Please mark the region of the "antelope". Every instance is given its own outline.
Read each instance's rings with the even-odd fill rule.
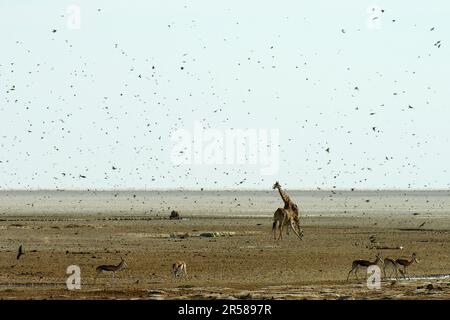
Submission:
[[[386,276],[386,269],[389,267],[394,270],[396,278],[397,278],[398,272],[397,268],[397,264],[395,260],[391,258],[386,257],[383,261],[383,273],[385,278]],[[392,276],[392,271],[391,274]]]
[[[365,260],[354,260],[352,264],[352,268],[349,272],[347,278],[347,282],[352,271],[355,275],[356,279],[358,279],[357,275],[357,271],[360,269],[366,269],[370,266],[379,264],[378,263],[378,262],[382,262],[382,258],[381,258],[380,254],[377,254],[375,259],[373,262]]]
[[[274,239],[277,239],[276,234],[276,228],[278,223],[279,236],[277,240],[281,240],[282,238],[283,227],[287,225],[287,235],[289,227],[290,226],[299,239],[302,240],[303,234],[303,230],[300,228],[298,216],[292,210],[288,209],[278,208],[274,214],[274,220],[273,224],[272,229],[274,235]]]
[[[416,257],[416,255],[414,252],[411,257],[411,260],[403,259],[396,259],[395,262],[397,266],[403,266],[403,270],[400,269],[400,270],[405,278],[406,272],[406,268],[412,264],[414,262],[419,263],[419,262]]]
[[[173,276],[175,277],[175,278],[182,275],[187,275],[187,271],[186,264],[184,261],[177,261],[173,264],[172,269]]]
[[[99,275],[99,274],[108,272],[112,272],[112,276],[113,280],[115,277],[115,273],[122,270],[123,269],[127,268],[128,266],[124,259],[121,256],[121,262],[117,265],[101,265],[96,268],[96,272],[95,281]]]

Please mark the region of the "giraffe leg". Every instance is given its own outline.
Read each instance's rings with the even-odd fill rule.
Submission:
[[[302,239],[302,235],[300,233],[302,232],[300,228],[296,222],[292,219],[290,221],[290,225],[293,231],[299,239]]]
[[[284,218],[283,220],[279,220],[279,238],[277,239],[282,240],[282,235],[284,223]]]
[[[276,241],[276,229],[277,221],[276,219],[273,223],[272,229],[274,238]]]
[[[284,223],[280,223],[279,228],[279,240],[282,240],[283,224]]]

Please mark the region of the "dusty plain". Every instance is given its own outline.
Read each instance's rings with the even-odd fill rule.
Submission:
[[[0,191],[0,299],[450,299],[450,203],[448,191],[305,191],[291,192],[292,197],[301,207],[301,221],[305,236],[301,241],[291,232],[281,240],[274,240],[271,228],[273,211],[282,204],[276,193],[269,191],[135,191],[108,192]],[[414,251],[421,263],[411,265],[405,278],[395,279],[388,274],[382,281],[380,290],[368,289],[362,270],[357,280],[352,276],[346,281],[353,259],[373,260],[378,252],[384,257],[409,258]],[[103,274],[95,281],[95,269],[98,265],[119,263],[122,256],[129,267],[117,273],[114,280],[110,274]],[[81,290],[71,290],[66,288],[66,268],[75,264],[81,269]],[[187,264],[187,277],[174,278],[171,273],[172,263],[183,259]],[[171,209],[180,210],[182,220],[168,220]],[[19,245],[24,247],[25,254],[16,259]]]

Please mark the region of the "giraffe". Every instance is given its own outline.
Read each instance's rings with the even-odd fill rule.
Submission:
[[[274,239],[277,239],[276,234],[276,228],[278,223],[278,227],[279,233],[278,240],[282,240],[282,235],[283,227],[287,225],[287,231],[290,226],[299,239],[302,240],[303,235],[303,231],[300,227],[299,221],[298,217],[293,210],[289,209],[279,208],[274,212],[274,220],[273,224],[272,229],[274,235]]]
[[[284,208],[285,211],[291,214],[287,214],[287,219],[284,224],[285,225],[291,224],[293,230],[295,230],[294,225],[298,228],[296,229],[301,233],[300,237],[298,233],[296,233],[299,238],[303,237],[303,230],[300,229],[299,216],[299,212],[298,207],[290,198],[284,190],[282,190],[281,186],[277,180],[272,189],[277,189],[285,205]],[[282,221],[282,213],[277,210],[274,215],[274,219],[273,230],[275,229],[276,221]],[[289,228],[286,229],[287,234],[289,234]]]
[[[290,198],[284,190],[282,190],[281,186],[277,180],[276,182],[273,186],[273,189],[277,189],[284,203],[285,204],[284,209],[290,209],[294,211],[297,215],[298,217],[298,207]]]

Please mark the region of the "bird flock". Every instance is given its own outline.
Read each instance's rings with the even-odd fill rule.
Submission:
[[[253,165],[174,165],[169,158],[172,146],[171,135],[179,129],[190,129],[196,120],[206,129],[274,128],[281,130],[279,173],[288,185],[324,189],[390,187],[413,188],[448,187],[449,183],[436,173],[424,174],[428,160],[446,157],[437,148],[448,146],[448,139],[441,137],[439,129],[425,131],[420,121],[430,108],[439,113],[444,112],[438,105],[443,94],[434,79],[423,73],[423,67],[435,68],[431,59],[442,59],[445,46],[440,26],[408,25],[396,18],[383,28],[395,33],[406,28],[413,35],[426,34],[423,41],[418,42],[401,67],[380,69],[379,64],[363,66],[359,60],[352,61],[348,42],[366,32],[363,26],[349,26],[322,31],[336,41],[335,56],[337,67],[327,75],[323,74],[329,48],[309,48],[279,33],[264,40],[255,40],[246,45],[249,24],[231,17],[233,32],[211,42],[202,37],[183,47],[171,46],[175,52],[166,52],[157,38],[145,51],[120,36],[99,41],[88,51],[73,32],[58,26],[35,30],[40,46],[20,34],[6,44],[14,55],[2,60],[0,67],[1,94],[0,99],[0,119],[2,125],[0,165],[1,189],[63,189],[192,188],[261,188],[274,178],[262,176]],[[177,22],[170,21],[158,26],[167,39],[175,39],[186,31]],[[99,25],[109,17],[110,9],[86,8]],[[185,23],[192,32],[200,32],[207,26],[194,17]],[[385,21],[395,13],[381,7],[374,18]],[[89,41],[100,32],[90,25],[81,38]],[[288,17],[278,25],[282,30],[293,21]],[[210,58],[221,50],[223,55],[218,62]],[[448,170],[440,163],[443,175],[448,177]],[[63,23],[68,16],[61,14],[59,24]],[[343,80],[334,83],[337,74]],[[181,8],[188,13],[190,5]],[[306,16],[301,23],[310,23]],[[430,47],[421,47],[430,40]],[[391,59],[404,59],[395,55]]]

